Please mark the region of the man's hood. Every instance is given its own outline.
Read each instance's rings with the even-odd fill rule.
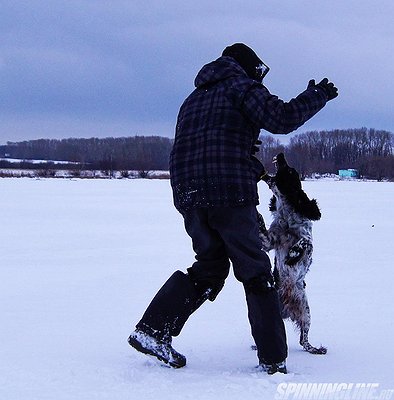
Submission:
[[[247,75],[243,68],[231,57],[223,56],[208,64],[204,65],[197,75],[195,79],[194,83],[197,88],[201,87],[205,85],[211,85],[223,80],[233,77],[239,76],[243,76],[247,77]]]

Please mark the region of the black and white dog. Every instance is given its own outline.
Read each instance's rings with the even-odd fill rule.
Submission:
[[[270,209],[273,215],[273,221],[267,231],[264,222],[263,217],[259,214],[260,234],[262,242],[262,248],[266,251],[275,250],[274,269],[274,275],[282,306],[282,317],[291,319],[300,331],[300,343],[307,352],[314,354],[326,354],[326,347],[315,348],[309,342],[308,337],[311,321],[310,310],[305,290],[306,285],[304,279],[311,265],[313,248],[312,241],[312,221],[320,219],[321,214],[315,199],[310,200],[302,188],[298,172],[294,169],[288,166],[283,153],[279,153],[273,160],[276,166],[276,176],[265,175],[262,179],[266,182],[274,194],[270,203]]]

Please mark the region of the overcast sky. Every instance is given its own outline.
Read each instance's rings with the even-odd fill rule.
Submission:
[[[0,0],[0,143],[40,138],[91,137],[150,135],[173,136],[175,121],[180,104],[193,88],[193,80],[201,66],[219,57],[224,47],[235,42],[245,42],[272,68],[264,82],[270,91],[287,101],[302,91],[312,77],[318,80],[327,77],[337,85],[340,96],[296,132],[318,129],[353,128],[366,127],[394,131],[394,1],[314,0],[218,0],[127,0],[49,0]]]

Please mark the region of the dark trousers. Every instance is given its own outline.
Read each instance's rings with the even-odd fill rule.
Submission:
[[[249,290],[249,282],[259,280],[265,282],[272,277],[269,257],[261,249],[256,209],[254,205],[222,208],[200,208],[183,213],[185,228],[192,240],[193,248],[196,254],[196,260],[186,275],[179,271],[172,275],[155,296],[137,327],[166,338],[178,335],[190,315],[207,299],[213,300],[221,289],[228,275],[231,261],[236,279],[244,284],[252,335],[258,350],[258,357],[260,362],[270,363],[283,361],[287,356],[286,334],[280,311],[279,298],[275,289],[253,284],[253,290]]]

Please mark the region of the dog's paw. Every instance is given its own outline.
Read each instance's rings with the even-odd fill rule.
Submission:
[[[306,351],[311,354],[318,355],[323,355],[327,354],[327,348],[321,346],[318,348],[317,348],[313,346],[308,343],[308,344],[303,346]]]
[[[293,266],[299,262],[302,257],[304,252],[302,251],[300,251],[290,250],[288,255],[286,256],[285,260],[285,264],[289,266]]]

